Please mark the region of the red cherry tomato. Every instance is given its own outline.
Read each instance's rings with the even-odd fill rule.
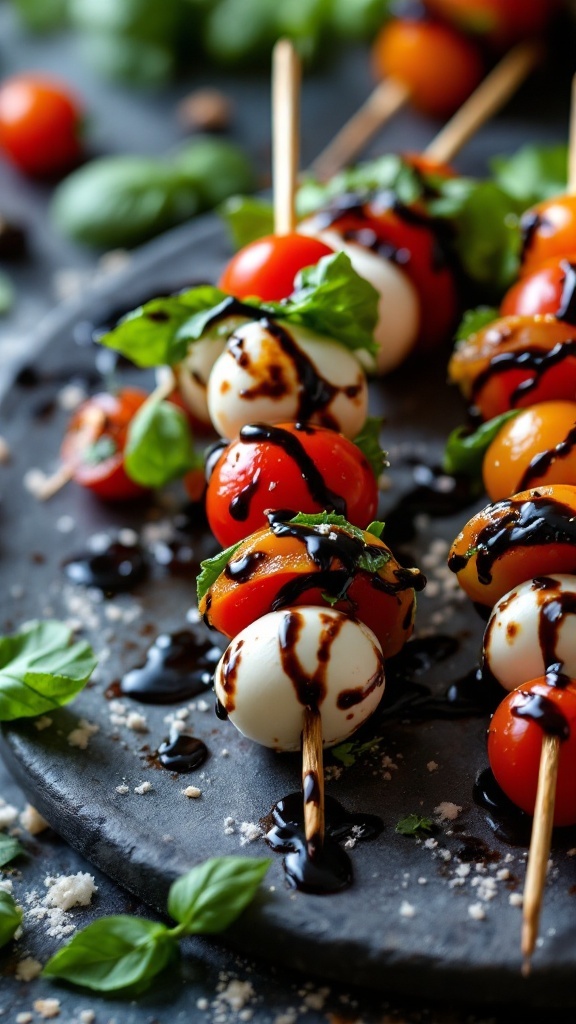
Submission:
[[[353,442],[334,431],[315,426],[286,423],[277,426],[251,425],[243,428],[239,437],[226,448],[215,465],[208,484],[206,503],[207,518],[212,532],[225,548],[266,525],[265,510],[291,507],[295,512],[315,513],[330,508],[341,514],[354,525],[364,528],[376,517],[378,498],[376,479],[366,458]]]
[[[318,262],[322,257],[333,254],[333,249],[314,238],[294,233],[281,236],[265,236],[239,250],[226,267],[219,281],[220,288],[238,298],[258,297],[263,300],[278,301],[290,295],[294,289],[294,280],[299,271]]]
[[[572,253],[568,256],[555,257],[545,262],[538,268],[520,278],[509,290],[504,297],[501,307],[501,316],[515,315],[530,316],[549,313],[555,315],[565,314],[565,307],[569,301],[576,278],[576,254]],[[569,289],[570,295],[565,294]]]
[[[407,20],[393,19],[381,30],[375,41],[373,49],[373,62],[377,77],[394,79],[406,85],[412,101],[417,108],[432,116],[445,117],[453,113],[473,91],[483,76],[483,62],[475,43],[448,25],[429,20]]]
[[[72,418],[65,435],[61,450],[62,461],[73,469],[73,480],[106,501],[121,501],[136,498],[145,493],[145,489],[130,479],[124,469],[123,453],[130,421],[148,396],[144,391],[133,388],[124,388],[115,395],[106,393],[94,395],[81,405]]]
[[[576,243],[576,195],[566,194],[544,201],[525,211],[521,218],[520,225],[524,240],[521,270],[522,274],[530,274],[555,257],[559,259],[575,251]]]
[[[65,171],[78,160],[81,150],[79,135],[81,112],[79,104],[66,87],[55,81],[36,75],[21,75],[6,80],[0,87],[0,146],[8,158],[25,173],[40,176]]]
[[[468,33],[486,36],[491,43],[499,49],[506,48],[523,38],[540,35],[557,9],[556,0],[426,0],[426,6],[435,13],[446,18],[459,28]]]
[[[498,783],[509,798],[525,812],[532,814],[534,810],[544,727],[561,735],[558,776],[554,814],[554,824],[560,826],[576,824],[576,681],[571,680],[564,689],[547,685],[545,678],[538,678],[510,693],[499,706],[491,721],[488,734],[488,752],[491,768]]]

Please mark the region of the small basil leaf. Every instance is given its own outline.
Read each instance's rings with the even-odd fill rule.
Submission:
[[[130,422],[124,455],[124,467],[129,477],[137,483],[145,487],[160,488],[172,480],[180,478],[191,469],[203,467],[203,458],[195,452],[190,427],[185,413],[169,401],[156,401],[144,403]]]
[[[382,741],[380,737],[375,737],[363,743],[356,741],[346,742],[330,749],[330,753],[346,767],[350,767],[354,765],[359,757],[365,753],[375,749],[379,746]]]
[[[380,443],[380,435],[383,423],[383,419],[380,417],[369,416],[360,432],[354,439],[354,443],[364,455],[370,465],[375,477],[378,480],[384,469],[389,465],[387,461],[387,452],[382,449]]]
[[[96,659],[90,646],[85,642],[70,643],[72,632],[64,623],[52,621],[30,623],[20,633],[0,639],[0,721],[33,716],[46,713],[68,702],[84,687],[96,665]]]
[[[299,513],[290,520],[291,523],[306,526],[313,528],[329,525],[334,526],[365,543],[364,531],[349,522],[344,516],[329,512],[324,511],[319,513]]]
[[[482,465],[486,451],[505,423],[519,415],[522,410],[510,410],[482,424],[477,430],[472,433],[467,432],[466,428],[458,427],[450,433],[446,446],[443,459],[443,467],[447,473],[464,475],[476,480],[482,480]]]
[[[237,250],[262,237],[273,233],[274,223],[272,204],[264,200],[242,196],[232,196],[221,205],[219,212],[227,225],[234,246]]]
[[[385,523],[381,521],[372,521],[367,527],[365,532],[370,533],[379,539],[380,539],[385,528]]]
[[[398,821],[395,827],[395,831],[400,834],[417,836],[421,833],[430,832],[434,824],[432,819],[412,813],[408,815],[404,818]]]
[[[14,837],[0,834],[0,866],[1,868],[12,861],[26,852],[18,840]]]
[[[528,145],[523,147],[510,157],[497,156],[490,162],[497,184],[518,201],[524,208],[565,192],[568,173],[568,147],[564,144],[550,146],[542,146]]]
[[[255,175],[247,155],[238,145],[227,140],[199,136],[175,153],[172,158],[175,166],[188,183],[196,188],[203,208],[209,209],[219,204],[232,194],[252,191],[256,186]]]
[[[336,175],[324,184],[312,178],[304,181],[297,194],[297,208],[300,216],[306,216],[326,205],[332,200],[344,193],[352,193],[365,196],[373,192],[389,191],[394,193],[396,198],[407,206],[419,200],[428,188],[428,176],[419,173],[399,156],[394,154],[387,154],[374,160],[363,162]]]
[[[197,578],[197,596],[199,603],[218,578],[243,542],[239,541],[211,558],[205,560],[200,563],[200,573]]]
[[[20,925],[22,920],[22,911],[17,907],[12,895],[0,889],[0,947],[6,945],[13,937]]]
[[[56,977],[96,991],[110,992],[132,987],[138,984],[140,992],[159,972],[164,969],[177,952],[177,943],[164,925],[144,919],[125,915],[118,915],[97,920],[78,933],[47,962],[42,973],[46,976]]]
[[[500,317],[499,310],[495,307],[482,306],[467,310],[464,314],[455,334],[455,341],[463,341]]]
[[[168,911],[171,917],[184,926],[188,934],[212,934],[225,930],[252,901],[271,863],[271,859],[247,858],[231,856],[211,859],[195,867],[171,886],[168,899]]]

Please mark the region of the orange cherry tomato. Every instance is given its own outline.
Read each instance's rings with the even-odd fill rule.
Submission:
[[[429,20],[407,20],[393,19],[385,25],[376,38],[373,48],[373,65],[378,78],[390,78],[407,85],[413,105],[430,116],[445,117],[453,113],[473,91],[483,76],[483,63],[476,45],[449,25]]]
[[[435,175],[444,178],[453,178],[457,176],[457,172],[449,165],[442,161],[438,161],[425,153],[409,152],[402,153],[402,159],[422,175]]]
[[[103,393],[94,395],[81,405],[74,414],[64,437],[61,449],[63,463],[71,466],[74,481],[107,501],[120,501],[132,499],[143,495],[146,489],[129,478],[124,469],[124,451],[130,422],[148,396],[146,392],[135,388],[124,388],[116,394]]]
[[[525,211],[520,220],[520,225],[524,238],[521,269],[522,274],[528,274],[538,269],[554,257],[560,258],[576,251],[576,195],[565,194],[544,201]]]
[[[557,9],[556,0],[426,0],[426,6],[437,15],[444,17],[465,32],[485,36],[498,49],[506,48],[523,38],[540,35]]]
[[[521,583],[543,575],[576,572],[576,486],[556,484],[526,490],[486,507],[470,519],[453,543],[449,554],[448,565],[457,575],[460,586],[476,605],[491,609],[500,598]]]
[[[20,75],[6,80],[0,87],[0,147],[8,158],[21,170],[28,174],[40,176],[65,171],[77,161],[81,152],[79,137],[81,113],[79,104],[66,87],[55,81],[38,75]]]
[[[376,518],[378,502],[377,482],[366,458],[354,443],[335,431],[316,426],[287,423],[274,426],[259,424],[243,426],[239,437],[226,447],[213,468],[207,488],[206,510],[209,526],[219,541],[225,548],[265,525],[265,512],[272,508],[284,509],[290,507],[299,512],[312,513],[328,510],[338,512],[354,525],[365,527]]]
[[[576,329],[550,315],[534,316],[509,316],[495,321],[458,344],[450,360],[448,370],[450,380],[459,386],[464,396],[480,414],[485,421],[513,408],[521,408],[552,399],[573,400],[576,396]]]
[[[219,287],[228,293],[238,298],[256,297],[269,301],[278,301],[290,295],[294,289],[294,280],[299,271],[306,267],[316,264],[322,257],[333,254],[333,250],[317,239],[296,233],[287,235],[268,236],[258,239],[238,251],[228,264],[219,280]]]
[[[491,767],[497,782],[508,797],[526,813],[534,814],[543,736],[548,732],[561,738],[553,824],[559,826],[576,824],[576,681],[571,680],[564,689],[547,684],[545,677],[540,677],[511,692],[498,707],[491,721],[488,733],[488,754]]]
[[[426,581],[417,570],[408,570],[401,567],[385,544],[371,534],[364,533],[364,541],[373,555],[382,552],[386,560],[377,572],[369,572],[359,567],[352,568],[344,564],[351,552],[339,548],[342,533],[348,539],[350,534],[334,526],[327,532],[336,539],[326,553],[327,535],[319,528],[298,527],[292,534],[292,524],[285,535],[275,535],[273,525],[262,528],[241,543],[226,567],[199,602],[199,609],[209,624],[231,638],[253,621],[272,610],[286,606],[305,605],[325,606],[327,594],[335,598],[334,607],[357,618],[371,628],[379,640],[386,658],[399,651],[412,633],[415,608],[415,588],[421,589]]]
[[[485,453],[482,472],[485,489],[492,500],[497,501],[530,487],[556,483],[576,485],[576,402],[551,401],[541,403],[526,410],[504,424]]]
[[[568,256],[555,257],[545,262],[538,268],[520,278],[507,292],[502,302],[500,311],[502,316],[533,316],[539,314],[551,314],[571,322],[576,314],[576,309],[572,309],[572,298],[576,282],[576,253],[572,253]]]

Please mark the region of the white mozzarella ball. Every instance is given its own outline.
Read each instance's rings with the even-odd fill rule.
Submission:
[[[368,627],[336,610],[314,606],[303,606],[269,613],[250,624],[233,639],[218,665],[215,674],[215,690],[231,721],[242,734],[262,745],[284,751],[299,749],[306,702],[318,708],[321,715],[324,745],[328,747],[342,741],[357,729],[376,709],[384,691],[384,667],[382,651],[377,639]],[[317,695],[310,701],[310,693]]]
[[[401,364],[413,348],[419,334],[421,313],[418,293],[410,278],[390,260],[383,257],[356,243],[344,242],[337,231],[330,230],[318,232],[313,230],[313,221],[299,225],[299,232],[313,235],[336,251],[343,251],[348,255],[355,271],[373,285],[379,293],[379,317],[374,336],[379,348],[376,360],[376,372],[382,375],[389,372]],[[366,363],[369,369],[373,369],[372,357],[366,357],[371,361]]]
[[[545,674],[547,669],[556,664],[561,664],[563,674],[576,679],[576,576],[559,574],[525,582],[503,596],[493,609],[484,637],[484,665],[505,689],[511,690]]]
[[[247,323],[239,327],[230,338],[225,350],[214,365],[208,384],[208,408],[213,425],[223,437],[235,437],[245,424],[257,422],[274,423],[305,420],[336,429],[349,438],[356,437],[363,425],[367,416],[368,396],[366,376],[359,362],[351,352],[342,345],[300,326],[289,325],[279,322],[269,326],[264,319]]]

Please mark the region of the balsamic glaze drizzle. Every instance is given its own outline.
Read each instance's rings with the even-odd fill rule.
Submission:
[[[163,741],[160,745],[157,752],[157,759],[161,766],[173,772],[186,773],[196,770],[205,762],[209,752],[204,742],[188,733],[178,732],[172,729],[168,740]]]
[[[576,443],[576,422],[564,439],[552,448],[540,453],[533,457],[525,471],[517,487],[517,491],[522,491],[529,488],[534,478],[542,477],[547,471],[558,459],[562,459],[570,455]]]
[[[529,375],[510,394],[509,401],[510,407],[514,408],[518,402],[537,387],[544,374],[553,367],[558,365],[568,358],[576,356],[576,340],[570,339],[558,342],[551,350],[525,348],[515,351],[510,351],[498,353],[491,358],[487,366],[475,379],[472,390],[473,406],[477,397],[487,382],[495,375],[510,370],[517,370],[528,371]]]
[[[197,627],[170,634],[162,634],[158,636],[147,652],[145,664],[131,670],[121,679],[120,690],[121,695],[146,703],[155,704],[179,703],[205,692],[211,687],[214,669],[222,653],[202,628]]]
[[[148,567],[143,550],[139,545],[127,545],[111,540],[103,550],[93,551],[89,550],[70,557],[63,564],[64,571],[69,580],[74,583],[99,589],[106,593],[115,593],[128,590],[145,579],[148,572]]]

